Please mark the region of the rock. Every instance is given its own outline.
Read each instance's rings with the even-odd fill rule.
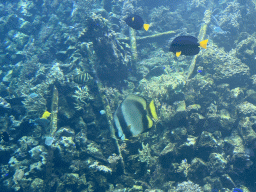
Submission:
[[[203,131],[199,139],[197,147],[198,145],[199,149],[201,147],[208,147],[212,149],[212,148],[216,148],[218,144],[217,141],[213,135],[213,134],[206,131]]]
[[[164,155],[168,153],[172,153],[175,152],[175,148],[176,144],[174,143],[168,143],[168,145],[161,151],[160,155]]]
[[[224,158],[222,154],[216,153],[211,153],[209,157],[208,167],[208,171],[209,170],[211,175],[215,173],[223,173],[227,165],[228,161]]]
[[[198,158],[194,158],[192,161],[190,166],[188,170],[188,178],[193,181],[198,182],[202,180],[203,178],[209,174],[208,172],[207,165],[202,159]]]
[[[256,115],[256,106],[251,103],[250,103],[246,101],[244,102],[243,102],[237,106],[237,109],[240,115],[244,117],[247,117],[252,115]]]
[[[225,63],[221,62],[216,65],[214,65],[214,68],[215,72],[214,77],[217,81],[224,82],[232,82],[233,85],[236,81],[238,84],[238,79],[243,79],[245,80],[249,78],[249,67],[243,63],[238,59],[236,58],[231,59],[233,60],[227,60]],[[242,83],[240,82],[239,82],[240,85]]]
[[[13,35],[12,39],[15,43],[17,45],[17,49],[20,50],[22,50],[25,45],[28,41],[29,40],[29,36],[21,32],[17,32]]]
[[[236,185],[232,179],[228,174],[223,174],[220,178],[222,183],[224,187],[231,188],[235,188],[236,186]]]
[[[64,176],[64,183],[68,185],[73,185],[78,183],[79,179],[79,175],[75,173],[66,173]]]
[[[78,156],[78,151],[76,150],[76,146],[73,140],[73,137],[69,137],[63,136],[60,139],[56,140],[56,141],[52,146],[58,149],[60,153],[61,159],[66,162],[70,162],[75,156]]]
[[[23,19],[21,19],[20,30],[21,31],[26,34],[30,34],[31,33],[33,28],[32,29],[32,24],[30,22]]]
[[[237,46],[236,53],[237,51],[237,57],[244,63],[249,66],[252,71],[253,74],[255,74],[255,68],[254,61],[255,63],[256,45],[256,33],[255,33],[251,35],[248,35],[246,39],[241,41]]]
[[[253,128],[253,126],[255,126],[256,121],[256,117],[254,116],[252,117],[247,117],[243,118],[239,121],[238,128],[239,132],[243,138],[244,141],[246,141],[246,144],[249,145],[254,145],[256,142],[256,133]]]
[[[244,94],[243,90],[239,87],[236,88],[231,90],[230,92],[231,98],[238,100],[241,100],[243,98]]]
[[[177,128],[171,131],[171,137],[176,141],[180,141],[186,139],[187,135],[187,129],[183,127],[178,127],[180,128]]]
[[[45,190],[44,186],[45,188],[44,181],[43,180],[39,178],[35,178],[32,182],[30,186],[30,189],[31,191],[44,192]]]

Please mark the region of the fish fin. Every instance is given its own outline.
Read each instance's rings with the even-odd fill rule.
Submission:
[[[151,128],[153,126],[153,122],[149,116],[147,114],[148,124],[148,128]]]
[[[143,27],[147,32],[150,26],[149,24],[144,24]]]
[[[155,106],[154,101],[155,100],[152,100],[149,105],[149,109],[152,116],[155,120],[158,120],[158,116],[157,115]]]
[[[181,54],[181,50],[180,52],[176,52],[176,57],[179,57]]]
[[[204,40],[200,42],[200,46],[205,49],[207,49],[207,47],[208,39]]]
[[[132,20],[134,23],[134,19],[136,18],[132,17]]]

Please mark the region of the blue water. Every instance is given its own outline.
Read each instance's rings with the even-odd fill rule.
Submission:
[[[0,139],[0,192],[20,191],[74,191],[147,191],[154,190],[187,192],[192,191],[256,191],[254,179],[256,171],[255,163],[256,135],[255,125],[256,103],[255,75],[256,55],[256,8],[254,1],[228,0],[186,0],[157,0],[67,0],[63,1],[53,0],[0,0],[0,76],[2,80],[0,86],[0,132],[7,132],[10,136],[8,143]],[[172,41],[179,36],[192,36],[197,38],[199,43],[203,40],[208,39],[207,49],[201,48],[196,56],[182,55],[177,58],[176,53],[169,52]],[[143,128],[142,133],[123,141],[116,133],[118,126],[124,130],[124,134],[128,134],[132,131],[127,119],[136,122],[143,120],[135,129]],[[149,30],[134,30],[126,24],[125,19],[132,14],[140,15],[144,24],[149,24]],[[116,111],[124,99],[131,93],[141,98],[134,107],[137,115],[127,107],[120,107],[121,112]],[[47,119],[40,117],[48,110],[51,114]],[[87,81],[88,74],[92,77],[93,81]],[[154,100],[155,109],[149,103]],[[74,77],[82,77],[75,82]]]

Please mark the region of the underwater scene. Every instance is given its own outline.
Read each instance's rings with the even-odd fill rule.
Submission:
[[[0,187],[0,192],[256,192],[256,0],[0,0]]]

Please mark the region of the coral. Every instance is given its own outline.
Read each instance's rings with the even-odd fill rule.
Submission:
[[[191,191],[196,192],[203,192],[203,189],[197,184],[195,184],[191,181],[185,181],[183,182],[178,184],[176,190],[178,192],[193,192]]]
[[[124,95],[123,97],[122,95],[119,91],[119,90],[113,87],[110,87],[107,86],[100,88],[100,92],[106,96],[107,102],[110,107],[112,113],[114,113],[119,103],[119,101],[124,99]]]
[[[242,5],[235,0],[236,1],[229,2],[227,3],[227,7],[218,15],[214,16],[220,20],[218,22],[220,26],[228,25],[232,24],[231,25],[236,28],[239,27],[239,23],[238,21],[242,16],[241,17],[240,6]]]
[[[4,98],[0,97],[0,107],[7,108],[11,108],[11,106]]]
[[[205,7],[205,1],[207,0],[190,0],[189,4],[188,2],[189,7],[197,7],[195,8],[200,7]]]
[[[31,118],[32,119],[36,118],[41,117],[41,116],[44,112],[46,109],[46,99],[41,95],[39,95],[36,97],[27,96],[24,101],[22,101],[23,104],[26,109],[27,113],[27,117]]]
[[[160,117],[162,121],[167,123],[171,121],[171,120],[174,116],[175,114],[175,110],[173,106],[171,105],[166,104],[168,103],[162,103],[162,105],[159,111]]]
[[[171,75],[162,75],[158,77],[154,77],[149,80],[144,79],[139,82],[139,85],[138,90],[140,90],[143,94],[144,95],[150,98],[163,98],[161,99],[165,101],[169,100],[172,95],[181,91],[184,86],[185,86],[186,82],[185,77],[182,75],[178,73],[175,73]]]
[[[178,172],[183,172],[186,178],[188,175],[188,171],[190,170],[188,170],[190,166],[191,165],[187,163],[187,159],[186,159],[182,160],[182,161],[178,167],[177,172],[180,173]]]
[[[96,159],[100,159],[105,161],[106,160],[103,154],[103,152],[100,145],[93,141],[88,142],[89,144],[87,146],[87,153],[96,158]]]
[[[44,180],[43,180],[39,178],[35,178],[32,182],[30,187],[31,189],[31,191],[44,192]]]
[[[240,35],[240,38],[243,39],[241,42],[239,42],[236,49],[237,51],[236,53],[238,58],[241,59],[242,62],[249,66],[252,74],[254,74],[256,70],[255,68],[254,61],[255,63],[256,45],[256,33],[251,34],[245,33]],[[253,77],[254,76],[250,77],[253,78]]]
[[[63,72],[60,68],[60,64],[59,63],[55,63],[50,70],[49,73],[46,74],[46,84],[50,85],[57,81],[61,84],[63,84],[65,81],[64,73]]]
[[[124,18],[128,16],[130,14],[135,13],[141,11],[140,9],[142,8],[136,6],[137,4],[137,0],[123,0],[123,4],[121,12],[122,13],[122,17]]]
[[[41,160],[42,164],[46,164],[46,158],[47,152],[44,146],[40,145],[39,145],[35,147],[30,150],[29,153],[31,154],[31,158],[35,160]]]
[[[76,156],[78,155],[75,144],[72,137],[69,137],[63,136],[55,142],[53,146],[52,144],[53,147],[58,149],[60,153],[62,160],[68,162]]]
[[[208,72],[213,73],[213,77],[217,82],[221,82],[223,83],[228,82],[233,85],[234,84],[239,85],[239,83],[238,79],[242,78],[245,81],[249,79],[250,71],[249,67],[245,64],[241,62],[241,60],[236,57],[236,51],[237,50],[233,49],[228,52],[225,52],[223,48],[219,48],[215,45],[213,45],[211,49],[207,49],[202,56],[202,62],[205,70],[210,71]]]
[[[99,163],[100,162],[96,161],[94,163],[89,166],[89,168],[91,168],[95,169],[99,171],[102,171],[106,173],[112,173],[112,169],[108,167],[103,165],[99,165]]]
[[[256,141],[256,100],[255,49],[256,45],[254,28],[255,8],[251,1],[247,2],[226,0],[213,4],[205,0],[190,0],[186,2],[165,0],[61,0],[21,0],[16,3],[9,1],[0,3],[0,29],[1,33],[0,52],[0,76],[2,80],[0,84],[1,132],[7,132],[10,137],[8,142],[1,140],[0,149],[1,191],[167,191],[203,191],[196,183],[204,186],[206,192],[214,189],[231,191],[235,184],[245,190],[241,184],[246,183],[255,192],[253,182],[246,182],[249,172],[255,172],[253,164]],[[159,118],[151,129],[137,137],[123,141],[113,138],[113,114],[118,106],[128,94],[136,94],[142,96],[148,101],[154,100]],[[193,60],[193,56],[183,56],[176,58],[173,53],[168,53],[169,44],[176,36],[184,35],[200,36],[202,31],[209,35],[209,47],[199,52],[195,65],[196,70],[192,71],[191,78],[187,78],[189,65]],[[145,22],[151,25],[149,31],[136,31],[129,36],[130,28],[123,20],[130,13],[135,13],[141,16]],[[136,63],[131,61],[131,48],[136,47],[130,44],[129,37],[135,39],[136,34],[138,59]],[[73,76],[88,73],[92,78],[92,83],[74,81]],[[45,109],[52,113],[50,118],[42,120]],[[205,31],[207,24],[212,25],[211,31]],[[202,23],[202,30],[197,31]]]
[[[157,162],[157,158],[156,156],[152,156],[150,152],[151,152],[151,150],[148,143],[145,146],[142,142],[142,150],[137,150],[139,151],[138,158],[139,156],[139,161],[144,162],[148,163],[147,164],[147,166],[151,167],[153,165]]]
[[[22,179],[24,175],[24,170],[20,169],[17,169],[14,174],[13,177],[13,181],[16,183]]]
[[[121,156],[117,156],[115,153],[113,154],[112,155],[107,158],[109,159],[107,159],[110,164],[116,164],[121,158]]]
[[[89,92],[89,89],[87,85],[85,85],[85,86],[81,88],[82,87],[77,86],[77,90],[75,90],[75,93],[71,96],[75,98],[75,102],[74,104],[76,109],[79,110],[80,110],[87,106],[89,101],[94,99],[93,98],[92,96]]]
[[[237,106],[237,109],[239,113],[243,116],[248,116],[255,115],[256,113],[256,106],[251,103],[250,103],[246,101],[242,103]]]
[[[154,28],[153,29],[158,32],[165,32],[169,30],[174,30],[178,29],[183,25],[183,21],[178,12],[179,12],[179,10],[175,10],[173,13],[171,7],[166,5],[164,6],[154,7],[150,13],[149,17],[150,19],[150,29]]]

